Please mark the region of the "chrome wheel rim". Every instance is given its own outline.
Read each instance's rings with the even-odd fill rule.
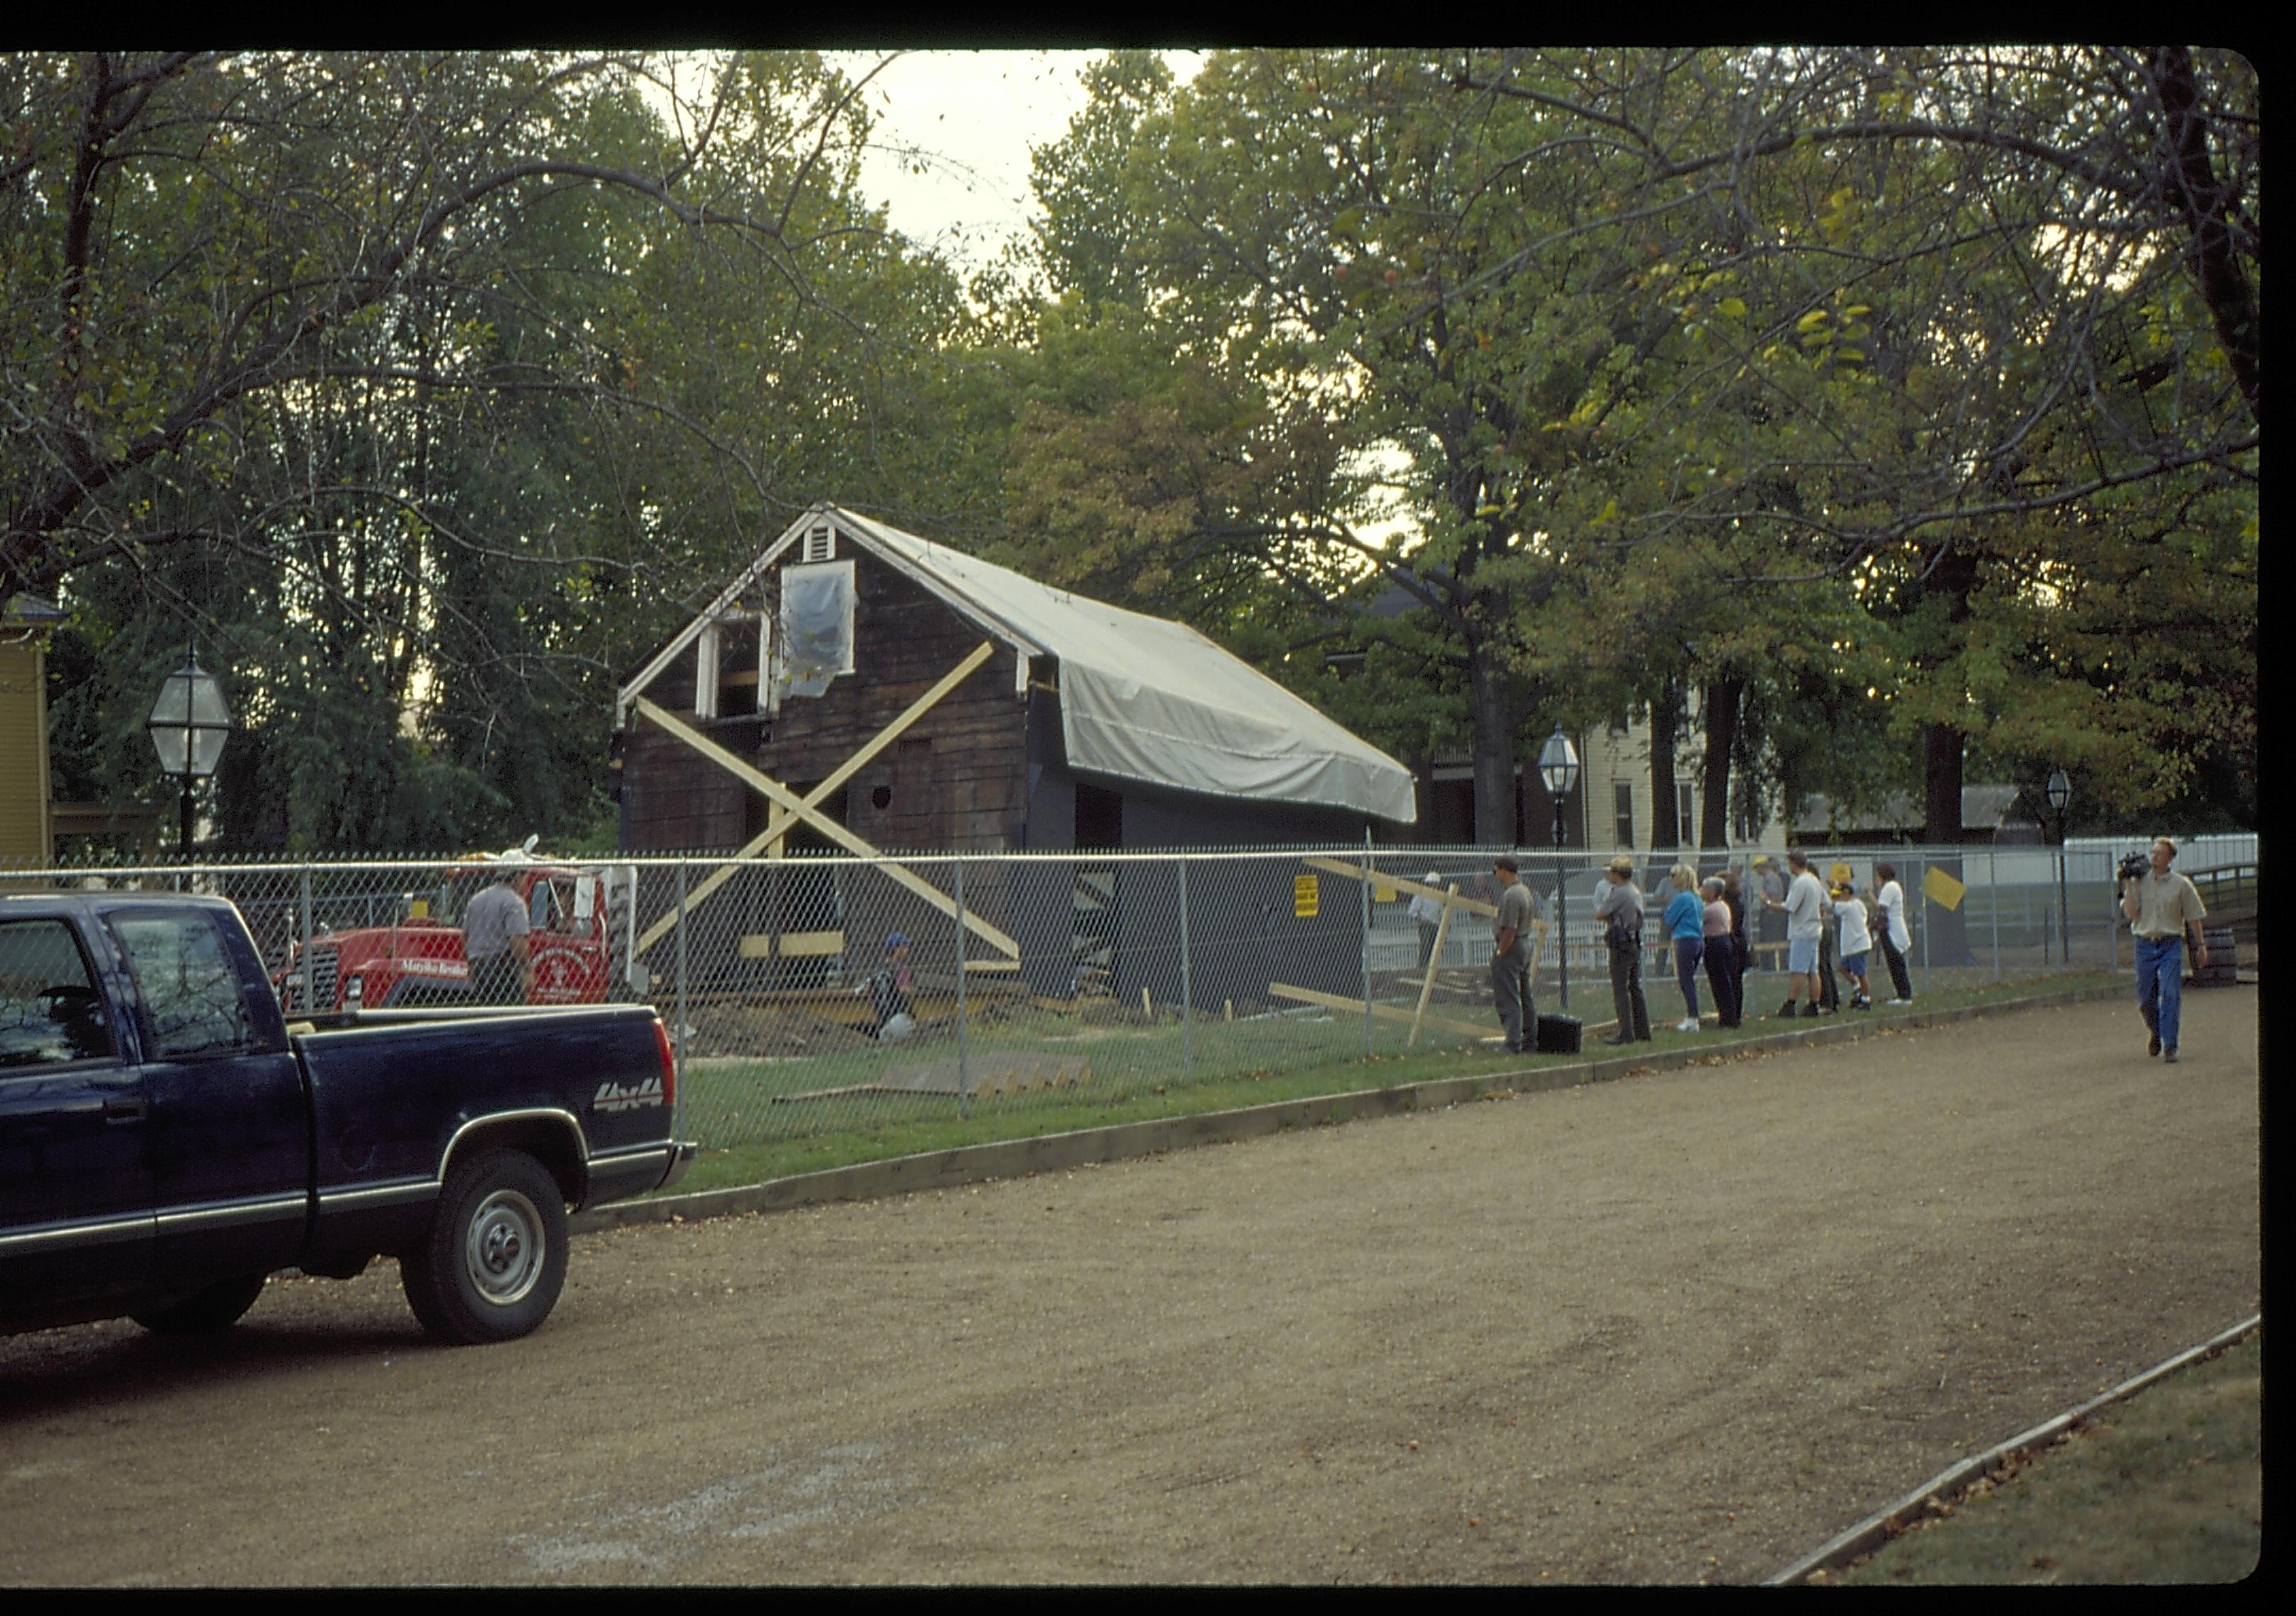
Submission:
[[[486,1198],[471,1218],[464,1249],[465,1270],[479,1298],[495,1306],[512,1306],[529,1293],[539,1280],[547,1251],[541,1218],[532,1201],[512,1189],[497,1189]]]

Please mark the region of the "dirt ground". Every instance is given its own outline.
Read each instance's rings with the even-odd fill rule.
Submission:
[[[1939,1471],[2255,1312],[2260,1292],[2257,990],[2189,994],[2183,1065],[2146,1060],[2133,1008],[2089,1003],[946,1193],[582,1237],[558,1312],[535,1337],[496,1349],[434,1349],[420,1337],[387,1261],[355,1282],[277,1281],[236,1332],[187,1349],[119,1323],[0,1341],[0,1580],[19,1584],[1492,1581],[1630,1583],[1758,1580]]]

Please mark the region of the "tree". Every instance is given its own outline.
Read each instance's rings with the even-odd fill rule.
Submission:
[[[398,846],[588,824],[598,816],[611,683],[688,594],[818,489],[788,487],[864,463],[870,431],[906,406],[887,358],[932,348],[955,293],[946,272],[896,249],[852,192],[862,122],[849,85],[801,53],[685,62],[634,56],[179,53],[17,56],[0,67],[12,149],[0,162],[0,277],[9,308],[0,357],[0,589],[60,592],[101,683],[62,703],[73,734],[93,710],[125,732],[190,631],[226,669],[245,725],[230,750],[223,825],[238,841]],[[843,368],[757,381],[732,374],[736,356],[835,349]]]

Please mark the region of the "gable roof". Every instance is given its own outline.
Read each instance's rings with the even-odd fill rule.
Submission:
[[[1351,734],[1307,702],[1191,628],[1046,586],[1020,573],[824,503],[804,513],[621,691],[624,706],[743,591],[824,517],[851,539],[1019,654],[1016,682],[1025,681],[1028,657],[1049,654],[1060,664],[1060,710],[1069,762],[1078,768],[1190,792],[1333,807],[1408,824],[1417,816],[1412,777],[1403,765]]]

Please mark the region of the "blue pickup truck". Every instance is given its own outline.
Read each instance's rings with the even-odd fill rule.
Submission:
[[[381,1254],[398,1257],[412,1310],[432,1336],[463,1344],[508,1340],[533,1331],[554,1307],[567,1271],[567,1211],[675,1183],[694,1152],[675,1137],[675,1070],[666,1030],[651,1008],[619,1005],[487,1013],[395,1011],[287,1023],[239,912],[215,898],[81,892],[0,897],[0,1333],[126,1316],[160,1333],[218,1330],[236,1322],[279,1269],[349,1278]]]

